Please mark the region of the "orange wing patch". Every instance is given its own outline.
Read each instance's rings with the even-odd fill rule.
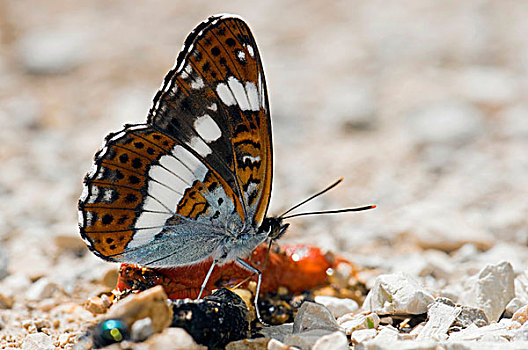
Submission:
[[[79,206],[83,219],[81,226],[82,235],[92,243],[92,248],[105,257],[109,257],[121,253],[134,236],[134,224],[140,212],[145,195],[144,190],[147,186],[147,177],[150,164],[169,152],[174,146],[175,142],[163,134],[145,128],[136,130],[125,130],[125,135],[115,140],[109,137],[105,146],[103,155],[99,155],[100,160],[95,174],[86,178],[85,198],[81,198]]]
[[[203,184],[199,181],[195,181],[192,187],[186,190],[182,199],[179,203],[177,209],[177,214],[187,217],[195,219],[200,215],[207,213],[208,205],[207,201],[200,192],[204,190]]]
[[[208,172],[203,182],[199,181],[195,181],[192,187],[186,190],[184,195],[177,208],[177,214],[191,218],[196,219],[200,216],[206,216],[213,220],[218,218],[220,214],[219,207],[227,205],[228,204],[223,202],[227,199],[234,203],[234,194],[230,187],[222,184],[218,177],[212,172]],[[220,186],[228,198],[217,197],[215,203],[209,203],[205,197],[205,193],[211,194]]]

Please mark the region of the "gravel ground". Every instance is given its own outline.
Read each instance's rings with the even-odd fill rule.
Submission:
[[[519,1],[358,1],[233,1],[223,7],[213,1],[94,1],[90,2],[5,0],[0,3],[0,164],[0,347],[68,348],[96,317],[83,306],[86,299],[114,288],[117,266],[102,262],[87,251],[78,234],[76,204],[84,175],[104,136],[127,122],[142,122],[158,87],[189,31],[211,14],[225,12],[240,14],[248,21],[258,41],[266,72],[272,110],[275,159],[274,187],[270,214],[276,214],[340,177],[346,178],[339,188],[309,205],[305,209],[337,208],[375,203],[378,209],[364,213],[294,219],[283,241],[316,245],[342,254],[357,264],[378,271],[366,280],[370,289],[387,281],[373,278],[380,273],[415,279],[432,297],[445,296],[457,304],[482,308],[492,324],[478,334],[400,339],[391,348],[440,344],[448,349],[450,342],[481,341],[489,347],[515,348],[528,339],[522,319],[497,321],[513,297],[516,305],[509,305],[510,316],[528,302],[528,278],[524,271],[528,256],[528,99],[528,3]],[[356,348],[369,348],[367,339],[386,336],[388,327],[381,327]]]

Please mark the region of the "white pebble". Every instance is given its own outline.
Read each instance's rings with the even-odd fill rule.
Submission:
[[[24,340],[22,344],[22,350],[51,350],[55,349],[52,342],[51,338],[45,333],[39,332],[40,333],[35,333],[27,335]]]
[[[406,274],[400,272],[395,274],[387,274],[378,276],[375,281],[374,286],[367,295],[363,305],[363,310],[380,314],[393,314],[395,313],[420,314],[427,312],[427,308],[434,300],[431,294],[423,288],[417,280]]]
[[[348,350],[348,340],[344,333],[340,332],[341,331],[336,331],[336,332],[326,335],[318,339],[313,346],[311,350]]]
[[[363,329],[375,329],[379,326],[380,320],[379,316],[374,313],[366,314],[350,315],[345,315],[341,317],[337,320],[338,324],[342,327],[346,334],[349,335],[358,330]]]
[[[346,314],[351,313],[355,311],[359,308],[358,304],[352,299],[344,299],[328,296],[315,296],[315,302],[324,305],[333,315],[336,318],[340,317]]]
[[[512,265],[508,262],[502,262],[496,265],[488,265],[481,270],[477,275],[473,276],[466,281],[466,290],[459,299],[459,303],[483,309],[489,321],[497,321],[509,302],[515,297],[514,280],[515,277]]]

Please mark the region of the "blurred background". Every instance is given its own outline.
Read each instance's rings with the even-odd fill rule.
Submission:
[[[312,244],[345,254],[366,265],[379,266],[389,263],[396,269],[409,266],[407,258],[431,249],[451,253],[461,249],[483,251],[493,248],[497,256],[525,262],[528,237],[528,20],[528,1],[428,1],[246,1],[128,1],[2,0],[0,4],[0,231],[2,275],[25,276],[31,280],[50,275],[66,290],[74,290],[73,281],[107,265],[88,253],[78,235],[76,206],[84,174],[89,170],[93,156],[107,132],[119,130],[124,123],[142,123],[165,73],[170,69],[187,34],[208,15],[225,12],[239,14],[247,20],[257,40],[266,72],[272,112],[275,158],[274,185],[270,214],[277,214],[341,177],[346,180],[336,189],[306,206],[305,210],[377,204],[379,208],[367,212],[292,219],[292,226],[283,241]]]

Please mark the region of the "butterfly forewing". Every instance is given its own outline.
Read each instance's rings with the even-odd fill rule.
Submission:
[[[158,101],[151,113],[151,120],[153,124],[188,145],[203,162],[211,165],[227,183],[236,195],[235,202],[238,211],[244,220],[248,218],[254,219],[256,225],[260,224],[266,211],[270,193],[272,164],[270,119],[268,115],[268,101],[262,65],[255,41],[246,24],[238,18],[215,18],[204,29],[200,25],[190,36],[195,39],[189,42],[184,50],[186,55],[176,70],[166,82],[158,97]],[[186,117],[173,118],[175,114]]]
[[[93,169],[86,177],[84,190],[79,203],[80,229],[90,248],[103,258],[152,266],[166,266],[185,265],[204,260],[212,253],[225,237],[242,231],[255,232],[265,216],[270,197],[272,170],[271,129],[266,88],[262,66],[255,41],[245,22],[234,16],[215,16],[200,24],[189,36],[173,70],[169,72],[161,89],[156,96],[146,124],[125,127],[121,132],[107,136],[104,146],[96,155]]]

